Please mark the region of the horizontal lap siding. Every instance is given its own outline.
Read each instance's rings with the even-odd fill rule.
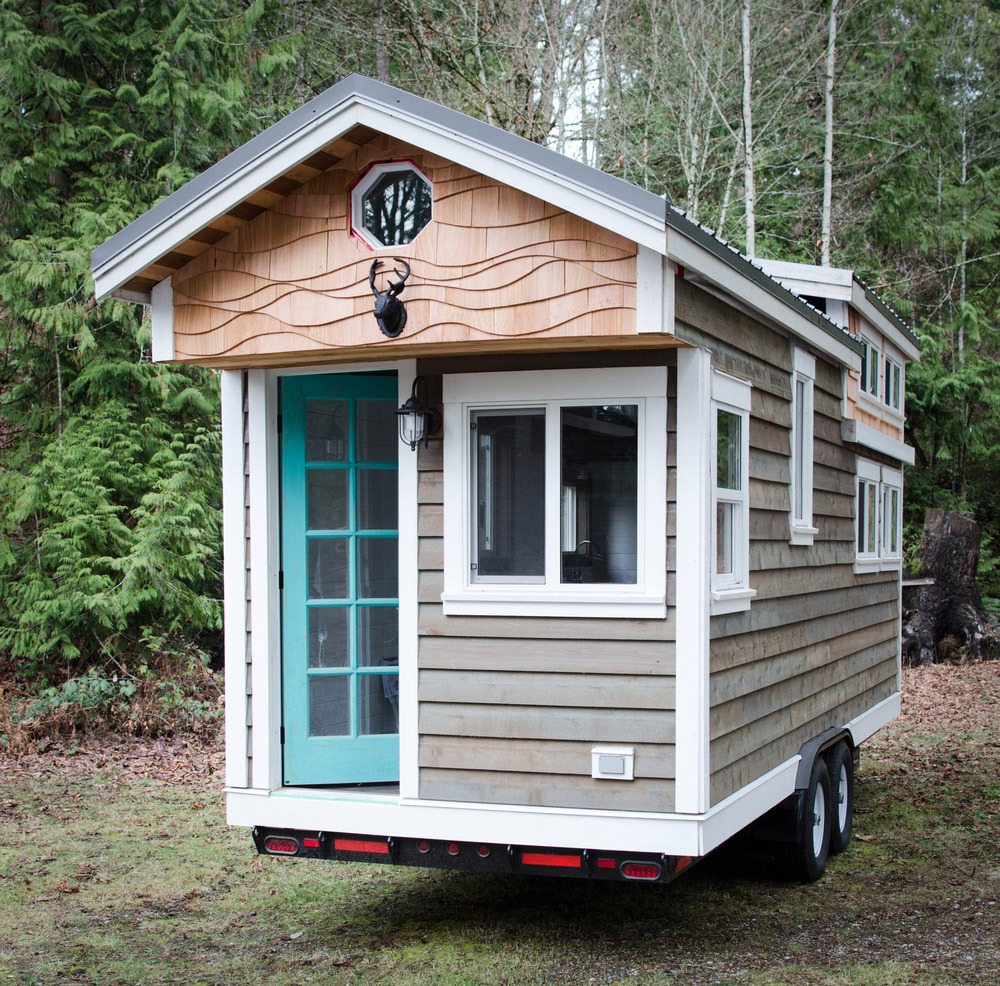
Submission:
[[[714,805],[797,753],[801,745],[831,726],[841,726],[896,691],[899,623],[898,573],[855,574],[855,454],[841,442],[842,372],[820,357],[816,359],[813,524],[819,531],[811,547],[789,543],[792,351],[787,338],[684,283],[678,293],[679,335],[712,351],[714,367],[751,381],[750,463],[750,585],[758,591],[749,611],[711,618],[710,736],[711,801]]]
[[[441,436],[420,453],[418,489],[419,767],[419,796],[436,800],[593,809],[672,811],[674,804],[674,737],[675,609],[670,604],[666,620],[445,616],[442,611],[444,510]],[[674,599],[676,476],[674,446],[676,373],[669,371],[667,564],[669,601]],[[592,746],[605,744],[633,746],[635,779],[632,783],[592,779]],[[424,375],[439,366],[421,366]]]

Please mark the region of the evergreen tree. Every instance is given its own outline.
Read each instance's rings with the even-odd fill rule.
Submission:
[[[279,111],[269,93],[269,79],[293,59],[291,48],[266,42],[283,27],[284,10],[277,0],[256,0],[248,10],[235,2],[95,0],[67,3],[2,1],[0,18],[0,532],[0,649],[13,657],[23,676],[54,684],[90,669],[145,663],[166,650],[191,655],[220,624],[220,549],[218,395],[213,373],[150,363],[149,326],[141,306],[114,300],[95,305],[88,265],[91,249],[269,122]]]

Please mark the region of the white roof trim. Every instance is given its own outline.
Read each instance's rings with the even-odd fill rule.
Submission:
[[[913,465],[915,461],[915,450],[904,442],[894,438],[856,420],[842,420],[841,425],[841,431],[842,437],[845,441],[858,444],[892,458],[899,462],[909,465]]]

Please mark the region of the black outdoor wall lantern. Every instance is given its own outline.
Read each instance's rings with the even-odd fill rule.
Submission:
[[[417,376],[413,383],[410,397],[396,412],[398,418],[400,440],[413,451],[422,442],[427,448],[429,436],[440,429],[442,422],[440,413],[426,405],[427,387],[423,377]],[[423,402],[418,395],[418,388],[422,390],[424,398]]]
[[[386,291],[380,293],[375,286],[376,274],[383,261],[378,259],[374,260],[370,269],[369,282],[375,301],[373,314],[382,333],[389,338],[396,338],[402,331],[406,323],[407,314],[403,303],[398,297],[403,291],[406,280],[410,273],[410,265],[400,258],[393,258],[395,263],[402,265],[403,271],[394,268],[394,272],[400,279],[391,281]]]

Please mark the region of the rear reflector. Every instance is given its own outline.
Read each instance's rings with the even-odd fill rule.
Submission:
[[[267,852],[274,854],[293,855],[298,851],[299,847],[298,842],[294,838],[274,836],[269,836],[264,841],[264,847]]]
[[[582,868],[582,858],[578,855],[568,855],[548,853],[534,853],[524,852],[521,858],[522,864],[528,866],[571,868]]]
[[[304,837],[302,843],[304,848],[319,849],[321,845],[319,838],[309,837]]]
[[[621,872],[622,876],[628,879],[639,880],[655,880],[659,879],[662,873],[662,869],[659,864],[650,862],[627,862],[621,865]]]
[[[334,840],[334,850],[341,851],[374,854],[389,855],[389,848],[387,842],[338,838]]]
[[[598,869],[617,869],[617,861],[612,858],[598,858],[596,861],[596,865]]]

